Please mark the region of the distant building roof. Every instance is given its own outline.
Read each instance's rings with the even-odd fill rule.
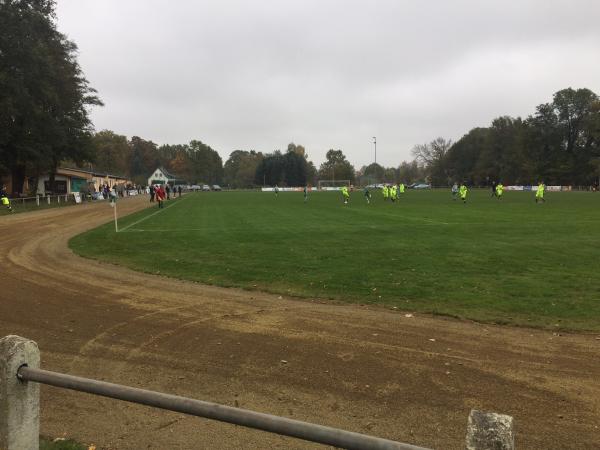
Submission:
[[[185,179],[169,172],[163,167],[159,167],[153,172],[156,172],[156,170],[160,170],[167,179],[172,180],[177,180],[182,181]],[[149,177],[152,178],[152,175]]]
[[[61,167],[57,170],[66,170],[74,172],[77,172],[90,175],[92,176],[101,177],[108,177],[121,179],[126,180],[130,179],[129,178],[129,177],[121,175],[117,175],[109,173],[103,172],[91,171],[77,168]]]

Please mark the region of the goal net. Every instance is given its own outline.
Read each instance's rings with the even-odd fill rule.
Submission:
[[[319,190],[340,190],[342,186],[346,186],[350,188],[351,186],[351,181],[349,180],[319,180],[318,185]]]

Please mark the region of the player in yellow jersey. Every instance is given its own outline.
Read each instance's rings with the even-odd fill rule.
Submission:
[[[540,202],[545,203],[544,195],[546,186],[545,185],[543,181],[540,181],[537,188],[535,197],[535,201],[536,203]]]
[[[468,188],[467,188],[465,183],[463,182],[460,187],[459,190],[459,195],[464,204],[466,204],[466,201],[468,192]]]
[[[343,195],[343,200],[344,204],[348,204],[349,198],[349,193],[348,188],[347,186],[343,186],[341,189],[342,197]]]

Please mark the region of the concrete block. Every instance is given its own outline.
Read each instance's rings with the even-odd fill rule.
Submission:
[[[469,416],[466,440],[466,450],[515,450],[514,437],[514,425],[512,416],[484,412],[472,410]]]
[[[0,450],[39,450],[39,384],[20,381],[17,377],[17,372],[20,367],[25,364],[33,368],[39,368],[40,362],[40,354],[36,343],[18,336],[8,336],[0,339]]]

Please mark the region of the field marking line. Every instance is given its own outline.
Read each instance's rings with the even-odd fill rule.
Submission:
[[[121,228],[119,232],[123,232],[131,227],[140,223],[166,210],[167,209],[180,203],[188,197],[184,197],[183,199],[169,205],[149,215],[122,228]]]

